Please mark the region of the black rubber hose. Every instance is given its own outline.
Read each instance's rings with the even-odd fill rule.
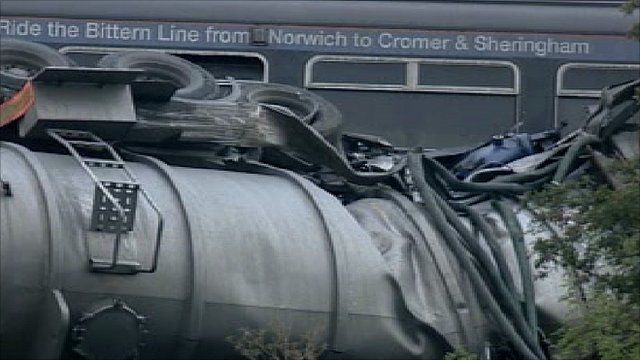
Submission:
[[[491,182],[514,182],[521,183],[534,181],[554,173],[559,166],[559,162],[555,162],[541,168],[521,173],[497,176]]]
[[[549,174],[534,181],[523,184],[528,190],[529,191],[533,191],[538,189],[542,187],[550,182],[552,178],[552,174]]]
[[[424,172],[425,180],[431,187],[436,193],[445,198],[451,198],[448,190],[446,186],[434,172]]]
[[[500,276],[506,285],[510,293],[512,293],[514,297],[518,296],[511,273],[503,253],[488,223],[487,222],[478,211],[471,207],[463,204],[452,204],[454,209],[466,213],[474,226],[479,229],[489,248],[498,268]]]
[[[460,220],[455,211],[443,200],[434,194],[433,197],[445,216],[448,222],[468,245],[471,253],[489,278],[489,283],[493,289],[497,292],[498,303],[502,305],[507,315],[511,318],[520,334],[526,339],[532,338],[536,339],[536,331],[528,332],[528,324],[516,299],[515,295],[502,280],[497,269],[493,264],[488,256],[480,247],[477,241],[473,235]]]
[[[557,169],[553,178],[552,183],[559,184],[563,181],[572,165],[580,154],[581,150],[587,145],[596,144],[600,143],[600,138],[594,135],[584,133],[577,139],[574,142],[569,148],[563,159],[561,161]]]
[[[525,306],[526,318],[532,332],[537,334],[537,317],[535,305],[535,297],[532,276],[529,262],[527,257],[523,231],[515,214],[508,204],[503,201],[493,201],[492,205],[501,216],[508,230],[512,240],[517,259],[518,265],[520,270]]]
[[[584,128],[588,133],[597,134],[603,139],[607,139],[623,125],[640,107],[636,100],[632,99],[634,91],[640,84],[640,79],[636,79],[628,82],[608,87],[602,90],[597,110],[590,115]]]
[[[464,205],[469,206],[480,203],[484,201],[492,199],[491,195],[487,194],[488,193],[484,193],[482,194],[475,195],[469,198],[450,200],[449,203],[459,205]]]
[[[450,248],[458,260],[463,269],[468,275],[474,289],[479,294],[478,298],[489,311],[494,319],[505,335],[511,342],[517,352],[527,359],[545,359],[544,355],[535,342],[532,343],[530,337],[529,339],[521,337],[511,323],[503,313],[490,291],[485,285],[480,274],[466,254],[466,250],[454,235],[454,231],[447,221],[445,216],[440,208],[437,204],[432,191],[424,179],[424,169],[422,161],[422,154],[410,153],[408,156],[408,165],[419,192],[423,198],[424,204],[422,208],[433,221],[436,228],[445,239]]]
[[[426,163],[432,170],[436,171],[445,183],[454,191],[463,191],[479,193],[485,192],[503,194],[522,194],[528,190],[519,184],[503,183],[474,183],[461,181],[454,176],[441,164],[434,159],[425,156]]]
[[[488,182],[491,183],[507,183],[516,182],[527,191],[535,190],[548,183],[551,179],[555,170],[559,167],[559,162],[555,162],[542,168],[523,173],[505,175],[499,176]],[[490,193],[474,193],[476,195],[460,197],[456,197],[448,196],[448,201],[450,204],[470,206],[491,199],[493,195]],[[445,192],[441,190],[436,192],[441,196],[446,197]],[[427,177],[427,182],[432,186],[434,186],[431,181]],[[442,183],[438,180],[436,185],[439,185],[442,189]],[[439,188],[435,187],[433,188],[437,190]]]
[[[477,240],[473,235],[460,220],[457,213],[440,197],[434,193],[433,197],[445,216],[447,221],[461,238],[464,243],[463,243],[473,257],[477,258],[481,268],[490,276],[490,282],[493,287],[497,287],[499,278],[495,277],[497,269],[493,265],[493,264],[479,245]]]
[[[607,139],[615,133],[619,128],[625,124],[630,117],[640,109],[640,106],[635,98],[632,98],[628,100],[627,99],[626,104],[616,106],[616,110],[619,110],[614,114],[612,115],[610,121],[606,124],[604,126],[600,132],[601,139]]]

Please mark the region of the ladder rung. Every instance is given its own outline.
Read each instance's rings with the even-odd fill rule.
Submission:
[[[72,144],[77,146],[88,147],[99,148],[97,147],[104,148],[108,148],[109,145],[105,143],[101,142],[94,141],[74,140],[65,140],[70,144]]]
[[[91,270],[97,272],[105,272],[123,274],[133,274],[137,273],[140,267],[139,263],[134,261],[120,260],[117,261],[114,267],[111,267],[112,263],[110,260],[104,259],[100,259],[90,258]]]
[[[95,138],[93,134],[89,132],[80,130],[55,129],[51,129],[50,131],[56,134],[61,137],[68,139],[68,137],[80,138],[89,139],[93,139]]]
[[[140,188],[140,186],[137,182],[127,181],[117,181],[102,180],[101,182],[104,186],[113,188],[117,189],[121,188],[126,189],[136,189]]]
[[[123,168],[125,164],[125,163],[120,161],[114,160],[110,160],[91,158],[83,158],[82,160],[84,164],[85,164],[90,167],[100,167],[119,168]]]

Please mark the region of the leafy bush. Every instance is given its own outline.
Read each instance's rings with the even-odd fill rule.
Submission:
[[[637,303],[633,304],[627,301],[623,301],[609,294],[598,291],[588,297],[588,301],[572,301],[574,311],[580,311],[577,320],[561,328],[556,335],[557,339],[557,345],[559,352],[558,357],[565,359],[584,359],[623,360],[640,359],[640,329]]]
[[[559,355],[564,359],[598,359],[607,360],[640,359],[640,296],[640,159],[618,161],[611,169],[613,175],[623,185],[615,190],[599,184],[593,177],[585,177],[579,181],[557,186],[551,185],[538,192],[529,195],[525,201],[533,205],[540,225],[549,222],[558,226],[558,231],[549,238],[537,240],[534,248],[538,256],[536,266],[544,273],[554,267],[562,267],[569,275],[567,299],[577,314],[576,320],[561,328],[555,335]]]
[[[323,332],[321,326],[317,326],[309,330],[296,340],[291,338],[290,331],[282,322],[274,322],[269,330],[261,329],[248,329],[244,328],[239,330],[237,335],[227,337],[226,340],[233,345],[235,350],[243,357],[250,360],[317,360],[326,348],[326,344],[321,344],[320,340]]]
[[[478,360],[478,356],[465,350],[461,349],[458,349],[454,352],[446,354],[444,360]]]
[[[622,7],[622,11],[626,13],[627,14],[633,14],[633,13],[636,9],[640,8],[640,0],[628,0]],[[636,22],[630,31],[630,36],[637,39],[640,38],[640,22]]]

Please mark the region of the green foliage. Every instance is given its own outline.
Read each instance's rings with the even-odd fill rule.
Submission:
[[[566,183],[560,186],[551,185],[538,192],[529,195],[525,201],[533,205],[539,225],[547,223],[555,224],[558,231],[551,237],[537,240],[534,248],[538,256],[536,266],[542,274],[554,267],[562,267],[569,276],[569,285],[568,299],[579,316],[576,321],[560,329],[556,335],[559,352],[567,359],[599,359],[606,360],[629,359],[640,359],[640,294],[640,159],[617,162],[610,170],[623,185],[618,191],[599,184],[593,177],[585,177],[579,181]]]
[[[634,10],[640,8],[640,0],[628,0],[622,7],[622,11],[623,11],[627,14],[633,14]],[[635,23],[630,31],[630,36],[637,39],[640,38],[640,21]]]
[[[558,357],[564,359],[586,359],[621,360],[640,359],[640,329],[638,311],[638,307],[629,302],[620,300],[610,294],[596,292],[587,302],[577,301],[572,302],[573,311],[578,311],[579,315],[574,322],[560,329],[557,335],[559,352]]]
[[[611,169],[625,185],[622,189],[614,190],[602,185],[597,185],[593,178],[587,176],[576,182],[570,182],[560,186],[548,186],[541,191],[529,195],[527,200],[537,208],[536,215],[541,222],[549,222],[559,226],[560,232],[551,237],[537,241],[534,248],[539,255],[536,266],[544,271],[554,266],[560,266],[570,271],[573,276],[574,285],[593,285],[597,290],[611,291],[620,296],[631,296],[636,303],[640,297],[640,280],[637,276],[640,272],[640,188],[640,161],[635,159],[618,163]]]
[[[449,353],[445,355],[444,360],[478,360],[478,356],[463,349],[457,349],[455,352]]]
[[[227,337],[226,340],[233,345],[235,350],[243,357],[250,360],[317,360],[327,347],[320,342],[323,327],[317,326],[303,334],[300,339],[292,339],[290,335],[290,329],[286,328],[282,322],[275,322],[269,330],[261,329],[240,329],[237,335]]]

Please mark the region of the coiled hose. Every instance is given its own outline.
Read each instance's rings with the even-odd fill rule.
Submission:
[[[569,171],[570,168],[578,157],[581,151],[584,147],[588,145],[600,143],[601,141],[599,137],[595,135],[589,134],[584,133],[576,140],[574,142],[569,148],[563,159],[561,160],[553,178],[552,183],[556,184],[560,184],[564,179]]]
[[[490,287],[496,292],[496,298],[503,309],[515,323],[517,331],[525,337],[536,339],[535,331],[527,333],[527,323],[516,300],[516,293],[509,290],[505,282],[503,282],[497,270],[486,253],[480,247],[475,237],[465,226],[461,221],[455,211],[442,199],[434,193],[433,197],[445,216],[449,223],[457,233],[466,243],[474,259],[478,261],[480,268],[484,271],[488,278]]]
[[[535,169],[527,172],[499,176],[495,177],[492,181],[499,182],[509,182],[524,183],[538,180],[554,173],[559,166],[559,162],[554,162],[544,167],[539,169]]]
[[[424,202],[423,209],[434,222],[437,229],[447,241],[451,250],[459,261],[463,269],[468,275],[474,289],[479,295],[479,299],[488,309],[498,325],[511,342],[517,352],[527,359],[546,359],[535,338],[528,327],[521,329],[522,333],[518,332],[502,311],[491,292],[487,287],[481,275],[468,256],[466,250],[458,238],[454,229],[448,222],[446,217],[436,199],[433,191],[426,182],[424,178],[424,169],[422,161],[422,154],[410,153],[408,157],[408,166],[414,178],[414,182]]]
[[[500,194],[522,194],[526,192],[527,188],[519,184],[503,183],[474,183],[461,181],[454,176],[441,164],[434,159],[428,157],[424,157],[426,164],[439,175],[439,176],[452,190],[459,191],[463,191],[475,193],[482,193],[484,192]]]
[[[526,317],[524,317],[516,301],[517,293],[511,277],[507,275],[508,271],[506,263],[499,250],[494,247],[492,253],[497,264],[500,262],[502,268],[497,271],[484,251],[478,247],[475,238],[459,219],[457,215],[447,202],[434,193],[432,197],[454,230],[461,236],[468,248],[484,269],[494,290],[508,315],[513,319],[517,331],[532,349],[537,349],[541,352],[537,339],[537,320],[533,287],[533,283],[524,245],[523,234],[516,217],[508,206],[500,202],[497,209],[508,229],[516,254],[522,282]],[[511,195],[520,191],[531,189],[547,181],[551,173],[561,167],[562,163],[555,163],[527,173],[507,175],[488,183],[461,183],[475,186],[473,190],[485,192],[483,199],[488,199],[488,193]],[[461,181],[452,176],[444,167],[433,159],[425,158],[426,162],[441,175],[440,179],[448,186],[455,189],[470,189],[470,186],[460,187]],[[475,219],[474,224],[478,224],[491,249],[491,244],[495,244],[495,240],[490,233],[488,226],[480,221],[480,215],[476,213],[463,203],[458,203],[453,206],[466,212]],[[413,168],[409,167],[413,175],[419,170],[416,165],[409,162]],[[530,182],[523,184],[512,184],[502,183],[506,181]],[[419,173],[424,183],[428,186],[423,173]],[[490,185],[518,185],[512,187],[492,186]],[[421,182],[415,179],[416,187]],[[572,164],[565,165],[568,169]],[[509,279],[505,282],[505,275]],[[433,189],[427,190],[433,193]]]
[[[535,305],[535,299],[533,281],[524,241],[524,234],[519,222],[515,214],[508,204],[504,201],[493,201],[492,205],[500,215],[507,228],[511,238],[516,255],[521,277],[525,306],[526,318],[531,330],[535,334],[537,331],[537,315]]]
[[[479,230],[486,242],[497,265],[500,276],[510,292],[514,297],[518,296],[511,273],[508,267],[507,262],[490,227],[490,226],[480,213],[480,212],[469,206],[462,204],[450,204],[454,210],[466,213],[474,227],[475,227]]]
[[[526,252],[523,231],[514,212],[506,201],[501,199],[539,188],[551,180],[555,184],[560,184],[571,170],[585,147],[607,141],[640,107],[634,100],[623,100],[611,98],[605,102],[610,105],[600,107],[611,112],[597,117],[598,122],[587,127],[588,133],[583,130],[568,148],[562,159],[551,163],[541,168],[522,173],[498,176],[486,183],[463,182],[454,177],[444,166],[432,158],[424,157],[424,161],[434,174],[425,174],[422,155],[415,153],[409,154],[408,164],[415,184],[424,202],[423,210],[432,218],[437,228],[448,243],[476,290],[498,324],[511,341],[516,351],[526,358],[546,358],[538,342],[538,330],[532,274]],[[479,213],[467,205],[497,198],[492,205],[505,223],[515,251],[523,288],[524,315],[515,300],[517,293],[503,256],[488,225]],[[480,249],[473,235],[457,217],[456,210],[466,213],[475,227],[479,229],[488,244],[496,264],[491,263],[488,254]],[[476,268],[467,255],[468,250],[488,277],[489,283],[514,323],[508,321]],[[466,192],[465,196],[450,196],[448,190]],[[618,106],[612,108],[614,100]]]

